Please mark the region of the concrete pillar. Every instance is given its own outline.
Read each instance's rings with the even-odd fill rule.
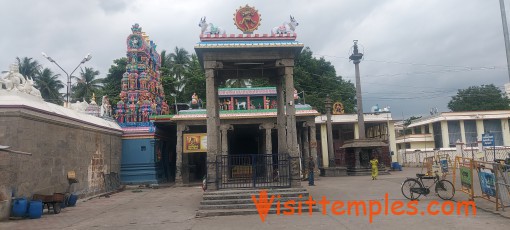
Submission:
[[[279,154],[288,153],[287,151],[286,128],[285,106],[285,93],[284,95],[283,77],[278,77],[277,84],[276,83],[277,93],[277,120],[278,142],[278,152]]]
[[[396,162],[399,162],[396,146],[396,139],[395,132],[394,123],[390,121],[388,121],[388,131],[389,149],[395,154],[392,156],[392,160]]]
[[[505,119],[501,119],[502,132],[503,140],[503,145],[505,146],[509,146],[510,144],[510,131],[508,118],[503,118]]]
[[[208,187],[215,191],[217,188],[216,179],[216,156],[220,154],[220,134],[219,130],[220,122],[219,118],[218,99],[218,89],[217,80],[214,74],[215,68],[221,68],[221,64],[214,61],[205,61],[204,65],[206,80],[206,94],[207,126],[207,181]]]
[[[462,120],[459,121],[460,125],[461,139],[462,144],[463,143],[467,143],[465,134],[465,130],[464,121]]]
[[[444,121],[440,121],[442,136],[442,140],[443,148],[448,148],[449,146],[449,137],[448,132],[449,134],[448,128],[447,121],[443,120]],[[454,141],[456,141],[455,139]]]
[[[360,138],[359,131],[359,126],[356,122],[354,125],[353,123],[354,129],[354,139],[358,139]]]
[[[320,128],[321,134],[321,141],[322,159],[324,169],[329,167],[329,157],[327,141],[327,129],[326,124],[321,124],[321,130]]]
[[[182,186],[183,184],[184,179],[184,175],[188,175],[183,173],[183,169],[188,167],[183,167],[183,132],[188,130],[188,126],[181,124],[177,124],[177,133],[176,154],[176,167],[175,178],[175,182],[177,186]]]
[[[478,133],[477,139],[481,138],[483,136],[481,135],[485,133],[484,127],[483,120],[484,119],[477,119],[476,121],[476,125],[477,135]]]

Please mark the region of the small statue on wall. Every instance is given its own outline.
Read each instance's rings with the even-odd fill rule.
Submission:
[[[295,17],[290,16],[290,22],[284,22],[282,25],[275,27],[271,30],[271,34],[274,35],[283,34],[294,33],[296,28],[299,24],[294,18]]]
[[[216,34],[221,35],[226,34],[225,30],[222,28],[214,25],[214,24],[206,22],[206,18],[204,15],[204,17],[200,19],[199,26],[200,28],[201,26],[201,34],[206,34],[204,35],[211,34]]]
[[[112,112],[111,105],[110,103],[107,95],[105,95],[102,97],[101,112],[101,116],[105,116],[110,117],[112,116]]]

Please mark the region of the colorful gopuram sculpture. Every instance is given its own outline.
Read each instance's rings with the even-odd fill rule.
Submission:
[[[164,100],[164,91],[161,82],[159,70],[161,63],[161,59],[159,54],[156,50],[156,44],[144,33],[139,25],[136,24],[131,27],[132,34],[127,37],[127,51],[128,65],[121,81],[121,87],[120,100],[116,106],[115,117],[119,123],[138,122],[148,122],[151,115],[157,115],[168,114],[168,105]]]

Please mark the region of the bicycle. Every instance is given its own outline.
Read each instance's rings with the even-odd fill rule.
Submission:
[[[435,176],[425,176],[425,174],[416,174],[416,178],[407,178],[402,184],[401,190],[403,195],[410,200],[416,200],[422,195],[427,196],[430,192],[430,188],[435,184],[435,192],[441,199],[446,200],[451,200],[455,193],[455,189],[453,184],[449,181],[444,179],[440,179],[436,171]],[[423,180],[430,180],[433,179],[434,183],[429,186],[424,186]]]

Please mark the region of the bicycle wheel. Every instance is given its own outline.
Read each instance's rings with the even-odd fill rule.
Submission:
[[[446,200],[451,200],[453,197],[455,193],[455,189],[453,184],[450,181],[446,180],[441,180],[436,183],[435,190],[436,193],[441,199]]]
[[[423,185],[417,180],[413,178],[409,178],[402,183],[402,185],[401,189],[402,193],[407,199],[414,200],[418,199],[421,195],[420,193],[416,193],[411,191],[412,188],[423,188]]]

